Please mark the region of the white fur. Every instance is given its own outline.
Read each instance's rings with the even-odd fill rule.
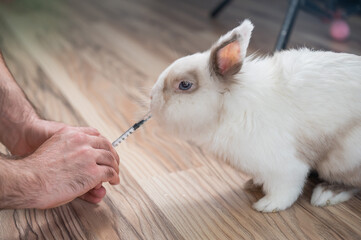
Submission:
[[[268,57],[259,58],[249,57],[244,59],[240,73],[234,76],[238,83],[225,87],[210,73],[209,66],[210,51],[189,56],[179,59],[167,68],[160,76],[152,91],[152,111],[154,116],[170,130],[209,149],[221,158],[237,168],[253,176],[256,183],[262,184],[266,196],[253,205],[256,210],[267,212],[286,209],[294,203],[302,191],[305,179],[311,166],[301,159],[297,151],[297,138],[301,134],[307,137],[317,139],[320,134],[332,134],[353,119],[361,119],[361,57],[349,54],[315,51],[300,49],[280,52]],[[179,75],[192,69],[197,69],[201,76],[202,81],[199,89],[192,94],[182,94],[176,93],[165,103],[162,91],[167,74],[172,71]],[[325,162],[323,167],[329,171],[346,171],[361,164],[360,144],[351,141],[346,147],[354,154],[343,163]],[[235,31],[239,31],[241,38],[241,53],[246,53],[253,26],[249,21],[245,21],[242,25],[219,39],[218,43],[222,42],[227,36]],[[351,137],[361,143],[361,130]]]
[[[314,190],[311,199],[311,204],[315,206],[325,206],[332,205],[349,200],[354,194],[358,192],[358,189],[352,189],[343,191],[338,193],[334,193],[332,190],[326,190],[324,185],[318,185]]]
[[[221,43],[226,40],[229,39],[232,35],[237,34],[241,37],[239,39],[240,41],[242,51],[240,53],[242,59],[244,59],[246,56],[246,51],[248,47],[251,36],[251,34],[254,28],[254,26],[251,22],[250,20],[246,19],[237,27],[230,31],[226,34],[225,35],[220,37],[221,38],[217,41],[216,45]]]

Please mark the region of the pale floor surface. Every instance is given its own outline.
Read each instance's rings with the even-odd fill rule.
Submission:
[[[206,50],[219,36],[235,26],[244,18],[250,18],[256,26],[251,44],[251,52],[259,48],[259,54],[272,51],[288,1],[278,0],[271,4],[267,1],[234,1],[217,20],[210,20],[206,14],[217,1],[178,1],[174,0],[98,1],[19,1],[0,5],[0,47],[13,74],[30,99],[45,118],[61,121],[74,125],[88,125],[96,128],[109,139],[113,140],[147,111],[149,100],[149,90],[160,72],[176,58],[195,52]],[[248,177],[216,159],[199,148],[170,136],[152,121],[117,148],[121,159],[120,170],[121,184],[116,186],[106,185],[108,194],[102,203],[94,206],[78,199],[64,206],[49,210],[0,210],[0,239],[361,239],[361,202],[360,195],[343,204],[321,208],[311,206],[309,202],[314,182],[307,183],[303,196],[290,209],[278,213],[264,214],[255,212],[250,205],[263,195],[259,192],[247,192],[242,188]],[[290,46],[307,46],[319,49],[350,52],[361,54],[360,18],[353,17],[350,21],[353,33],[347,43],[335,43],[328,36],[327,25],[303,13],[299,15]]]

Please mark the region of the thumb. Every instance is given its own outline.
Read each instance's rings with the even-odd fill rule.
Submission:
[[[32,126],[29,130],[28,134],[26,134],[26,139],[29,144],[36,148],[38,147],[47,140],[51,137],[58,131],[66,126],[65,124],[58,122],[39,119],[40,120],[38,120],[32,124]]]
[[[46,139],[50,138],[53,135],[60,130],[67,126],[66,124],[54,121],[41,120],[38,124],[38,127],[43,128],[43,134],[45,135]]]

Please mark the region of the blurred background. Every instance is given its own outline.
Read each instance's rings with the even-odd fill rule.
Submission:
[[[110,0],[51,0],[0,0],[0,47],[10,68],[18,82],[45,117],[74,124],[75,111],[71,109],[75,96],[69,89],[76,86],[89,100],[92,106],[106,112],[102,115],[113,123],[114,127],[119,127],[119,119],[126,115],[126,125],[139,118],[149,108],[149,91],[160,73],[172,62],[180,57],[197,52],[207,50],[220,36],[235,27],[246,18],[250,19],[255,26],[248,53],[271,54],[275,51],[277,42],[284,39],[277,49],[307,47],[312,49],[351,53],[361,55],[361,31],[360,0],[288,0],[181,0],[134,0],[130,1]],[[50,102],[50,96],[64,95],[68,98],[69,114],[60,111],[55,102]],[[44,88],[40,90],[35,87],[49,83],[58,83],[68,78],[68,84],[48,88],[60,88],[62,93]],[[137,115],[133,112],[142,112]]]
[[[239,13],[247,18],[251,18],[258,28],[254,33],[254,47],[266,51],[272,50],[272,41],[274,41],[274,50],[280,50],[288,48],[298,48],[304,46],[315,49],[328,50],[359,53],[360,45],[360,25],[361,1],[357,0],[305,0],[273,1],[248,1],[222,0],[215,3],[215,7],[211,11],[211,18],[229,22],[230,19],[223,15],[233,16],[235,19],[235,14]]]
[[[289,39],[287,47],[307,47],[317,49],[347,52],[361,54],[361,31],[360,0],[271,0],[185,0],[181,1],[175,0],[144,0],[122,1],[113,0],[97,1],[93,0],[87,1],[53,1],[35,0],[31,1],[17,0],[2,0],[0,7],[5,10],[12,9],[24,14],[47,11],[53,17],[58,16],[57,21],[67,21],[74,22],[75,29],[78,17],[89,24],[95,24],[99,22],[105,22],[122,34],[130,36],[148,47],[172,49],[168,51],[180,56],[198,51],[206,50],[218,37],[234,27],[243,19],[248,18],[256,25],[250,47],[263,53],[268,53],[274,50],[283,24],[287,14],[291,14],[294,25],[289,26]],[[6,16],[2,15],[1,22],[5,21]],[[291,4],[295,5],[293,9],[289,9]],[[28,21],[32,21],[30,16]],[[45,22],[47,17],[43,17]],[[34,20],[32,24],[37,24]]]
[[[110,109],[102,115],[114,122],[114,128],[119,126],[119,119],[125,114],[131,114],[125,121],[129,123],[143,115],[134,116],[133,112],[146,112],[149,105],[149,91],[159,75],[171,62],[183,56],[208,49],[220,36],[235,27],[246,18],[250,19],[255,26],[248,53],[271,54],[277,49],[306,47],[318,50],[327,50],[351,53],[361,55],[361,33],[360,0],[229,0],[134,0],[130,1],[112,0],[51,0],[0,0],[0,47],[9,66],[18,82],[45,117],[72,123],[76,112],[71,110],[69,114],[64,114],[64,110],[60,111],[55,102],[50,102],[50,97],[59,94],[43,87],[40,92],[36,85],[69,80],[69,84],[59,86],[70,102],[76,98],[68,92],[69,86],[79,88],[89,98],[92,105],[100,109]],[[127,112],[123,105],[132,110]],[[45,98],[44,102],[38,98]]]

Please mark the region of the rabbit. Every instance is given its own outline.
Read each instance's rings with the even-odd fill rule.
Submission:
[[[257,57],[253,55],[245,57],[254,25],[247,18],[240,25],[221,37],[209,50],[178,59],[162,72],[151,91],[151,111],[154,119],[173,134],[206,148],[221,159],[252,177],[251,185],[262,186],[265,196],[253,204],[254,209],[264,212],[273,212],[287,209],[297,200],[301,193],[309,172],[314,169],[325,182],[316,186],[312,194],[311,205],[322,206],[334,204],[348,200],[361,188],[361,57],[351,54],[309,50],[305,48],[288,50],[277,52],[270,56]]]

